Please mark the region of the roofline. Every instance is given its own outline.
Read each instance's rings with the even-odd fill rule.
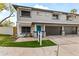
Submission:
[[[60,11],[50,10],[38,8],[31,7],[25,6],[16,5],[12,4],[13,5],[15,9],[19,7],[30,8],[31,8],[35,10],[39,10],[49,12],[55,12],[67,14],[74,14],[72,13],[64,12]],[[79,17],[79,14],[75,14],[73,15],[78,15]]]

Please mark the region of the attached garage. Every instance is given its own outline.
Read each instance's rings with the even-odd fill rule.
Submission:
[[[63,29],[65,29],[65,34],[77,34],[77,27],[72,27],[74,26],[70,27],[72,26],[67,26]]]
[[[47,36],[52,35],[61,35],[62,31],[61,32],[62,27],[54,26],[46,26],[45,28],[46,34]]]

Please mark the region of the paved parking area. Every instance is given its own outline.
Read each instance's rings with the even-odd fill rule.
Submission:
[[[51,40],[56,42],[58,44],[79,44],[79,36],[77,35],[67,35],[65,36],[48,36],[47,38]]]
[[[62,56],[79,56],[79,44],[70,44],[66,45],[60,45],[59,52],[59,54],[57,55]]]
[[[47,39],[48,37],[51,41],[55,41],[59,46],[59,51],[58,55],[61,56],[79,56],[79,36],[77,35],[68,35],[66,36],[48,36]]]

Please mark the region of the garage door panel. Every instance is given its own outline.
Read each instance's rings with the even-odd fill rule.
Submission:
[[[61,33],[61,27],[57,27],[51,26],[46,26],[45,30],[46,28],[46,35],[60,35]]]
[[[77,34],[77,28],[75,27],[65,27],[65,34]]]

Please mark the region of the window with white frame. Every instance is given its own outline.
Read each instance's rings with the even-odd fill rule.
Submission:
[[[58,19],[59,17],[59,15],[58,14],[54,14],[52,15],[53,19]]]

